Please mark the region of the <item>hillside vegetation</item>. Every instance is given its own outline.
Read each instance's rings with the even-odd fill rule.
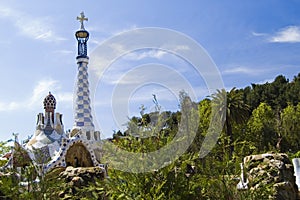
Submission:
[[[77,190],[60,180],[61,188],[52,181],[47,184],[46,180],[40,179],[43,188],[35,187],[33,191],[17,189],[19,186],[14,179],[1,179],[1,185],[0,189],[5,196],[13,198],[19,196],[25,199],[29,197],[37,197],[41,199],[51,199],[53,195],[58,195],[52,198],[57,199],[59,192],[67,187],[71,194],[68,199],[153,199],[267,199],[271,190],[267,187],[254,190],[237,190],[236,187],[241,173],[240,164],[245,156],[269,152],[275,152],[286,153],[291,158],[300,156],[300,73],[290,81],[281,75],[276,77],[272,83],[256,84],[240,89],[233,88],[229,91],[219,90],[211,96],[198,102],[193,102],[185,92],[180,93],[180,111],[173,112],[160,110],[159,100],[154,95],[155,112],[150,113],[141,105],[140,116],[136,116],[129,119],[126,132],[116,131],[111,139],[105,140],[103,161],[108,163],[108,173],[109,177],[104,180],[100,180],[88,186],[77,186]],[[138,160],[131,160],[127,157],[126,169],[146,169],[144,161],[146,155],[174,142],[180,149],[184,139],[195,130],[195,136],[186,151],[175,160],[167,160],[171,155],[162,155],[160,159],[164,160],[169,165],[141,173],[132,173],[114,169],[110,163],[117,162],[122,157],[121,150],[144,155]],[[206,157],[202,157],[198,154],[208,133],[213,132],[213,123],[211,119],[223,121],[224,125],[215,145]],[[112,145],[119,147],[116,149],[109,149]],[[149,166],[155,167],[155,163],[148,163]],[[179,137],[175,137],[179,133],[184,133]],[[196,129],[191,126],[197,125]],[[45,194],[36,195],[41,192]]]

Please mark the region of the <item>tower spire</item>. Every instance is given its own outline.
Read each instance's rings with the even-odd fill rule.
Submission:
[[[76,89],[75,112],[74,114],[75,120],[74,128],[83,129],[87,131],[94,131],[94,127],[93,120],[91,112],[89,88],[88,75],[88,64],[89,58],[87,55],[87,42],[89,37],[89,33],[84,28],[83,21],[87,21],[87,19],[82,11],[81,16],[76,18],[81,22],[81,29],[77,31],[75,35],[78,42],[78,56],[76,57],[77,61],[78,68],[77,79]]]
[[[88,18],[85,17],[84,12],[81,12],[80,16],[77,17],[77,19],[81,24],[80,30],[78,30],[75,34],[76,38],[78,42],[78,56],[76,57],[87,57],[87,42],[89,38],[89,32],[85,30],[83,21],[88,21]]]

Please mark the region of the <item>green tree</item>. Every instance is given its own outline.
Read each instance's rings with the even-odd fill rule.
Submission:
[[[278,75],[272,83],[266,83],[262,95],[263,97],[262,102],[266,102],[277,112],[283,108],[287,106],[287,101],[286,94],[289,81],[282,75]]]
[[[7,146],[7,142],[2,142],[1,140],[0,145],[0,154],[1,158],[5,153],[7,153],[11,151],[11,147],[9,147]],[[0,160],[0,167],[5,165],[8,161],[8,160],[3,159],[5,160]]]
[[[229,138],[229,155],[231,159],[234,149],[233,141],[234,143],[234,141],[232,129],[233,124],[235,123],[239,124],[244,122],[248,119],[249,113],[249,106],[246,104],[244,102],[242,93],[237,91],[235,87],[228,92],[227,93],[225,89],[219,90],[214,94],[212,96],[212,100],[213,106],[217,106],[217,108],[222,115],[221,117],[224,122],[224,129],[225,133]]]
[[[300,147],[300,103],[297,104],[299,105],[295,106],[294,106],[290,104],[282,111],[281,116],[281,123],[280,132],[282,136],[283,143],[282,150],[287,151],[291,151],[294,153],[298,151]]]
[[[282,75],[280,75],[275,78],[273,82],[267,82],[263,84],[257,84],[253,83],[249,86],[243,89],[239,90],[244,93],[244,99],[247,104],[251,107],[251,111],[258,107],[261,102],[265,102],[269,105],[278,113],[287,106],[287,102],[292,102],[295,106],[299,100],[299,96],[300,92],[300,87],[299,76],[294,78],[294,79],[290,84],[288,79],[287,79]]]
[[[276,131],[276,121],[274,113],[271,107],[266,103],[261,103],[252,113],[252,115],[247,125],[247,134],[246,138],[251,141],[255,144],[257,149],[257,153],[262,153],[260,152],[271,150],[275,148],[278,137]]]
[[[203,99],[205,100],[200,101],[198,108],[199,116],[199,130],[204,136],[209,127],[211,116],[211,100],[207,99]]]
[[[293,80],[293,81],[290,82],[289,85],[287,92],[287,96],[288,102],[292,103],[293,106],[297,105],[300,101],[300,72],[297,77],[296,75]]]
[[[198,112],[199,118],[198,116],[199,123],[197,132],[196,137],[195,137],[193,142],[190,146],[189,151],[194,152],[199,152],[202,146],[202,143],[204,138],[207,133],[210,124],[211,118],[211,111],[212,113],[211,106],[211,100],[209,99],[205,99],[201,101],[200,101],[198,105]]]

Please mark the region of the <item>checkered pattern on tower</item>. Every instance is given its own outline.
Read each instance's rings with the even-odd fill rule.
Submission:
[[[92,118],[90,102],[89,91],[88,72],[87,70],[88,58],[80,58],[80,60],[78,60],[78,67],[77,84],[76,91],[75,112],[75,122],[74,127],[80,128],[82,129],[89,130],[93,131],[94,129],[93,118]]]

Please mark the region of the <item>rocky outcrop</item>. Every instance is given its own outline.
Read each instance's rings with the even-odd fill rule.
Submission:
[[[102,180],[106,177],[106,171],[104,168],[96,167],[80,167],[76,168],[72,167],[67,167],[66,169],[59,174],[58,178],[63,181],[66,185],[65,190],[60,192],[59,197],[59,198],[64,199],[68,199],[77,193],[79,192],[87,193],[83,196],[88,196],[92,194],[98,193],[102,200],[103,198],[103,194],[102,196],[98,190],[97,192],[97,181]],[[94,191],[90,191],[86,190],[80,191],[85,187],[91,187],[89,186],[94,185]]]
[[[262,191],[261,195],[267,195],[267,199],[286,200],[295,200],[297,197],[298,190],[297,186],[295,182],[294,170],[293,166],[291,162],[286,154],[276,153],[265,153],[267,154],[252,155],[244,158],[244,165],[249,189],[252,190]],[[266,198],[266,196],[263,197]]]
[[[105,169],[98,167],[80,167],[76,168],[72,167],[67,167],[64,171],[60,173],[59,178],[64,179],[66,182],[71,183],[77,184],[80,180],[81,184],[77,186],[84,186],[88,184],[88,183],[95,182],[95,180],[103,180],[105,177]]]

